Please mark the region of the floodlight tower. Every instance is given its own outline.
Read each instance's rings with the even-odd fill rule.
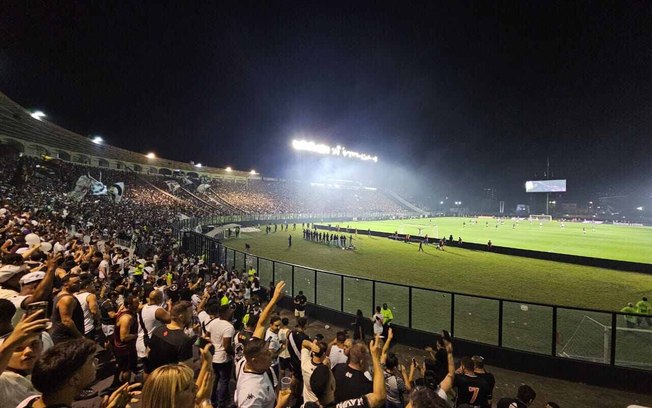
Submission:
[[[547,156],[546,170],[545,174],[546,180],[548,180],[550,175],[550,171],[549,156]],[[549,212],[549,192],[546,192],[546,215],[550,215]]]

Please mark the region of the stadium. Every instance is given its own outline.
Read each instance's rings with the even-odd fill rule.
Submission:
[[[41,226],[73,217],[70,227],[86,240],[109,239],[147,259],[162,243],[144,232],[148,229],[164,231],[179,238],[183,249],[211,264],[220,263],[234,270],[257,269],[261,284],[286,281],[286,295],[291,298],[301,291],[307,296],[311,311],[332,324],[342,323],[359,310],[369,314],[377,303],[391,304],[397,331],[408,345],[422,345],[425,337],[447,329],[461,344],[516,365],[511,354],[523,352],[532,359],[547,357],[563,368],[561,361],[609,370],[645,373],[652,368],[649,350],[652,329],[627,326],[626,315],[619,313],[625,301],[652,292],[649,257],[650,227],[609,222],[484,214],[460,214],[435,216],[392,191],[351,182],[334,184],[268,179],[256,172],[202,167],[127,151],[74,134],[33,115],[2,94],[0,121],[4,174],[11,175],[2,188],[6,215],[18,210],[33,212]],[[605,380],[589,374],[581,380],[605,384]],[[547,367],[544,374],[565,377],[555,368]],[[315,235],[307,238],[305,231],[315,231]],[[527,360],[520,368],[529,372]],[[294,239],[288,248],[288,235]]]
[[[652,203],[648,100],[650,96],[648,6],[623,4],[604,10],[570,4],[397,4],[219,3],[186,5],[133,3],[12,6],[0,19],[7,42],[0,55],[0,408],[467,408],[652,407]]]

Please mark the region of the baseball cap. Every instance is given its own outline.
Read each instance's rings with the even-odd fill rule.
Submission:
[[[28,284],[39,281],[44,279],[45,275],[45,272],[39,271],[35,271],[37,272],[31,272],[27,274],[26,274],[20,279],[19,283],[22,285]]]
[[[10,279],[15,275],[29,270],[27,265],[5,265],[0,268],[0,283],[4,283]]]

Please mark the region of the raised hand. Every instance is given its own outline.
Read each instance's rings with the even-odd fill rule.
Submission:
[[[13,331],[5,342],[9,345],[17,346],[21,344],[32,335],[45,330],[47,323],[51,320],[44,318],[40,318],[44,313],[43,309],[29,315],[23,315],[23,317],[15,327]]]
[[[215,376],[213,371],[211,370],[207,372],[198,388],[196,395],[196,402],[200,403],[207,400],[210,400],[212,392],[214,380]]]
[[[379,337],[379,335],[376,335],[374,339],[370,341],[369,348],[370,352],[372,356],[380,357],[379,356],[382,349],[381,345],[381,341]]]
[[[124,408],[128,406],[129,402],[137,402],[136,396],[140,394],[140,391],[133,391],[137,388],[141,386],[141,383],[136,383],[129,386],[129,383],[125,383],[117,389],[109,396],[105,396],[100,405],[101,408]]]
[[[207,343],[201,350],[200,348],[201,359],[202,365],[207,364],[212,366],[212,354],[210,350],[212,345],[212,343]]]
[[[280,298],[284,293],[284,289],[286,285],[284,281],[278,281],[276,285],[272,301],[278,301]]]

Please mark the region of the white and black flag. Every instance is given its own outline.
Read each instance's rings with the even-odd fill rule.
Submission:
[[[124,193],[124,182],[116,182],[111,185],[108,190],[108,194],[112,200],[113,202],[118,203],[120,202]]]
[[[166,184],[171,192],[173,193],[181,187],[179,183],[175,181],[167,180],[169,181],[165,181]]]

